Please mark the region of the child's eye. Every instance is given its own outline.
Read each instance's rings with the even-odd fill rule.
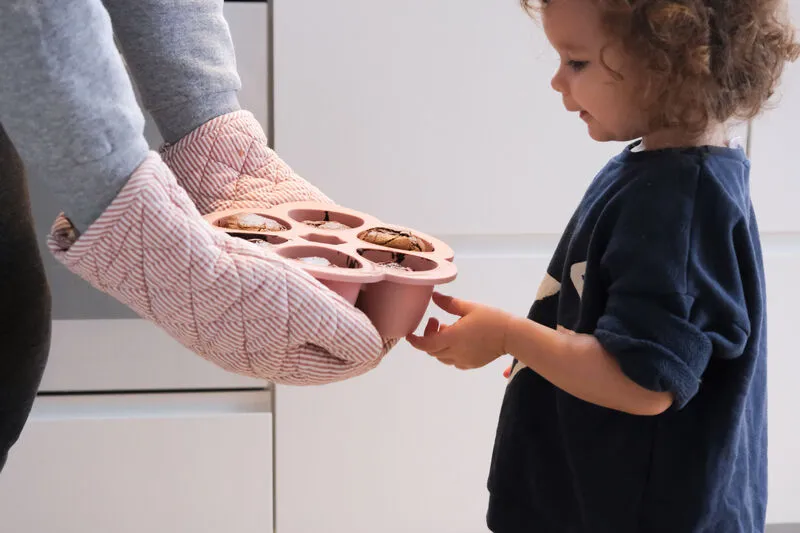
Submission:
[[[573,71],[578,72],[582,70],[588,65],[588,61],[569,60],[568,59],[567,64]]]

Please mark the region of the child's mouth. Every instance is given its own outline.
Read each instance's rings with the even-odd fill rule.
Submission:
[[[581,110],[579,113],[579,117],[585,121],[587,121],[591,116],[589,113],[584,110]]]

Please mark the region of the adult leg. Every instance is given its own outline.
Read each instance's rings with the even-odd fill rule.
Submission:
[[[51,304],[50,293],[36,239],[22,164],[14,147],[0,125],[0,471],[2,471],[8,452],[17,440],[27,420],[43,374],[49,353],[51,328]]]

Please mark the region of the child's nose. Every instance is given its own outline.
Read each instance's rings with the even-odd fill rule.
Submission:
[[[564,82],[562,69],[560,67],[552,77],[551,82],[551,87],[557,92],[564,94],[566,93],[566,85]]]

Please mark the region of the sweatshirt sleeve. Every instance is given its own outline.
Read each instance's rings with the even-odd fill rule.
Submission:
[[[675,410],[684,407],[698,391],[704,371],[712,357],[735,358],[744,351],[750,329],[735,242],[736,229],[742,214],[709,179],[704,179],[702,167],[676,169],[676,175],[643,176],[616,195],[601,220],[608,239],[601,255],[599,268],[608,288],[606,306],[594,333],[604,348],[616,358],[627,376],[646,389],[673,393]]]

